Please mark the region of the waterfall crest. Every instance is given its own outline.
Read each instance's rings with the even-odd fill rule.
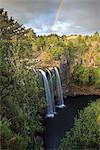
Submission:
[[[57,68],[55,67],[54,67],[56,78],[56,88],[58,97],[57,106],[58,108],[62,108],[66,106],[64,104],[63,93],[61,83],[59,72]]]
[[[43,79],[45,91],[47,103],[47,115],[45,116],[53,118],[54,116],[53,107],[52,102],[52,98],[50,89],[49,85],[46,74],[43,70],[39,69],[40,73],[41,72]]]

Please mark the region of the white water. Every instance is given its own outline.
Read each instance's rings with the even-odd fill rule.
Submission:
[[[37,77],[38,75],[38,74],[37,70],[33,68],[33,72]]]
[[[43,70],[39,69],[40,73],[41,72],[43,79],[45,91],[47,103],[47,113],[46,117],[50,117],[53,118],[54,116],[53,107],[52,102],[52,98],[50,89],[49,84],[47,79],[46,74]]]
[[[63,93],[61,83],[59,72],[57,68],[55,67],[54,67],[56,78],[56,87],[58,99],[57,102],[57,107],[60,108],[61,108],[65,107],[63,97]]]
[[[56,109],[55,104],[54,95],[53,82],[51,73],[49,69],[47,69],[49,76],[50,87],[52,100],[53,110],[54,114],[56,114]]]

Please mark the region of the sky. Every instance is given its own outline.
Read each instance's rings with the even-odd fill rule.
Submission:
[[[91,34],[97,31],[100,32],[100,0],[0,0],[0,8],[4,8],[7,12],[8,11],[9,16],[11,16],[15,19],[19,21],[19,23],[23,24],[26,28],[30,28],[30,27],[35,31],[37,35],[47,35],[53,33],[60,35],[81,34]]]

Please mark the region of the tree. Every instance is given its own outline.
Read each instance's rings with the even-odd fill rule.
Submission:
[[[84,110],[81,110],[79,114],[78,118],[75,118],[75,122],[73,127],[70,131],[66,133],[65,137],[63,139],[59,149],[61,150],[70,149],[68,150],[79,149],[83,149],[81,150],[88,149],[86,150],[90,149],[94,149],[96,150],[100,148],[100,99],[95,100],[97,101],[91,102],[86,108],[85,106]]]
[[[1,149],[34,149],[36,143],[35,139],[38,132],[42,132],[43,130],[41,120],[43,112],[43,110],[45,107],[45,103],[43,95],[43,89],[40,83],[37,78],[30,69],[26,69],[26,67],[23,63],[18,66],[18,69],[17,66],[16,61],[18,62],[20,61],[19,54],[18,56],[16,52],[21,53],[21,44],[20,37],[25,43],[27,38],[29,37],[25,38],[25,34],[27,34],[27,30],[26,30],[20,25],[11,18],[9,20],[7,13],[2,9],[0,9],[0,93],[1,91],[0,98],[0,102],[1,106],[0,110],[1,118],[0,126],[2,130],[0,134],[1,139],[0,140],[1,145]],[[16,47],[16,50],[13,44],[14,40],[19,37],[19,41],[15,42],[15,46],[17,43],[19,47]],[[29,44],[28,46],[31,44],[28,40]]]

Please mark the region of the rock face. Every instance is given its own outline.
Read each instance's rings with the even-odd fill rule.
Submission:
[[[70,78],[71,74],[70,76],[70,67],[68,59],[63,55],[61,58],[60,65],[60,74],[63,88],[65,88],[62,90],[65,90],[66,87],[66,90],[69,90],[69,86]]]

